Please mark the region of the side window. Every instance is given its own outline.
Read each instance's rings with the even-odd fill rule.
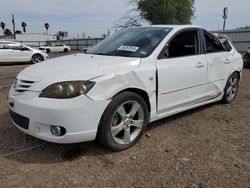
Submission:
[[[22,48],[22,46],[18,44],[13,43],[9,43],[5,45],[5,48],[15,50],[21,50]]]
[[[206,53],[215,53],[223,51],[225,51],[225,50],[219,41],[215,39],[216,38],[206,32],[204,32],[205,43],[206,49]]]
[[[197,30],[190,30],[186,31],[183,31],[175,36],[167,45],[165,48],[166,51],[165,54],[161,57],[166,58],[173,58],[186,56],[190,56],[199,54],[198,31],[197,33]]]

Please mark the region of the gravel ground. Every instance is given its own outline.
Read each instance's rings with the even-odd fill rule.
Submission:
[[[112,152],[103,147],[97,142],[84,143],[71,145],[58,145],[42,141],[24,134],[18,130],[12,125],[8,112],[6,98],[10,87],[19,71],[23,69],[28,65],[20,65],[16,66],[0,66],[0,187],[124,187],[177,187],[190,188],[195,187],[199,188],[212,187],[250,187],[250,73],[250,69],[245,69],[238,97],[232,106],[224,106],[218,103],[212,104],[173,116],[151,124],[146,133],[138,144],[132,148],[121,152]]]

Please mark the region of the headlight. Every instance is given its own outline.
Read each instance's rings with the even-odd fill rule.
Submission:
[[[89,81],[68,81],[70,82],[66,82],[56,83],[51,85],[42,91],[42,93],[38,96],[44,98],[62,99],[66,99],[73,98],[79,96],[83,94],[87,94],[90,89],[94,86],[95,82]]]

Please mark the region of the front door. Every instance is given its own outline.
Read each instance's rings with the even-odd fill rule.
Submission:
[[[206,100],[209,96],[207,86],[207,68],[206,55],[201,53],[199,30],[197,29],[191,29],[182,31],[172,38],[167,44],[165,48],[166,52],[161,54],[161,55],[157,61],[156,64],[158,71],[158,112],[161,113],[177,109]]]

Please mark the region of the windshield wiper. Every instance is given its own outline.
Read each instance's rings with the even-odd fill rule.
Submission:
[[[92,53],[95,55],[101,55],[112,56],[112,54],[102,53]],[[90,54],[91,54],[91,53],[90,52]]]

